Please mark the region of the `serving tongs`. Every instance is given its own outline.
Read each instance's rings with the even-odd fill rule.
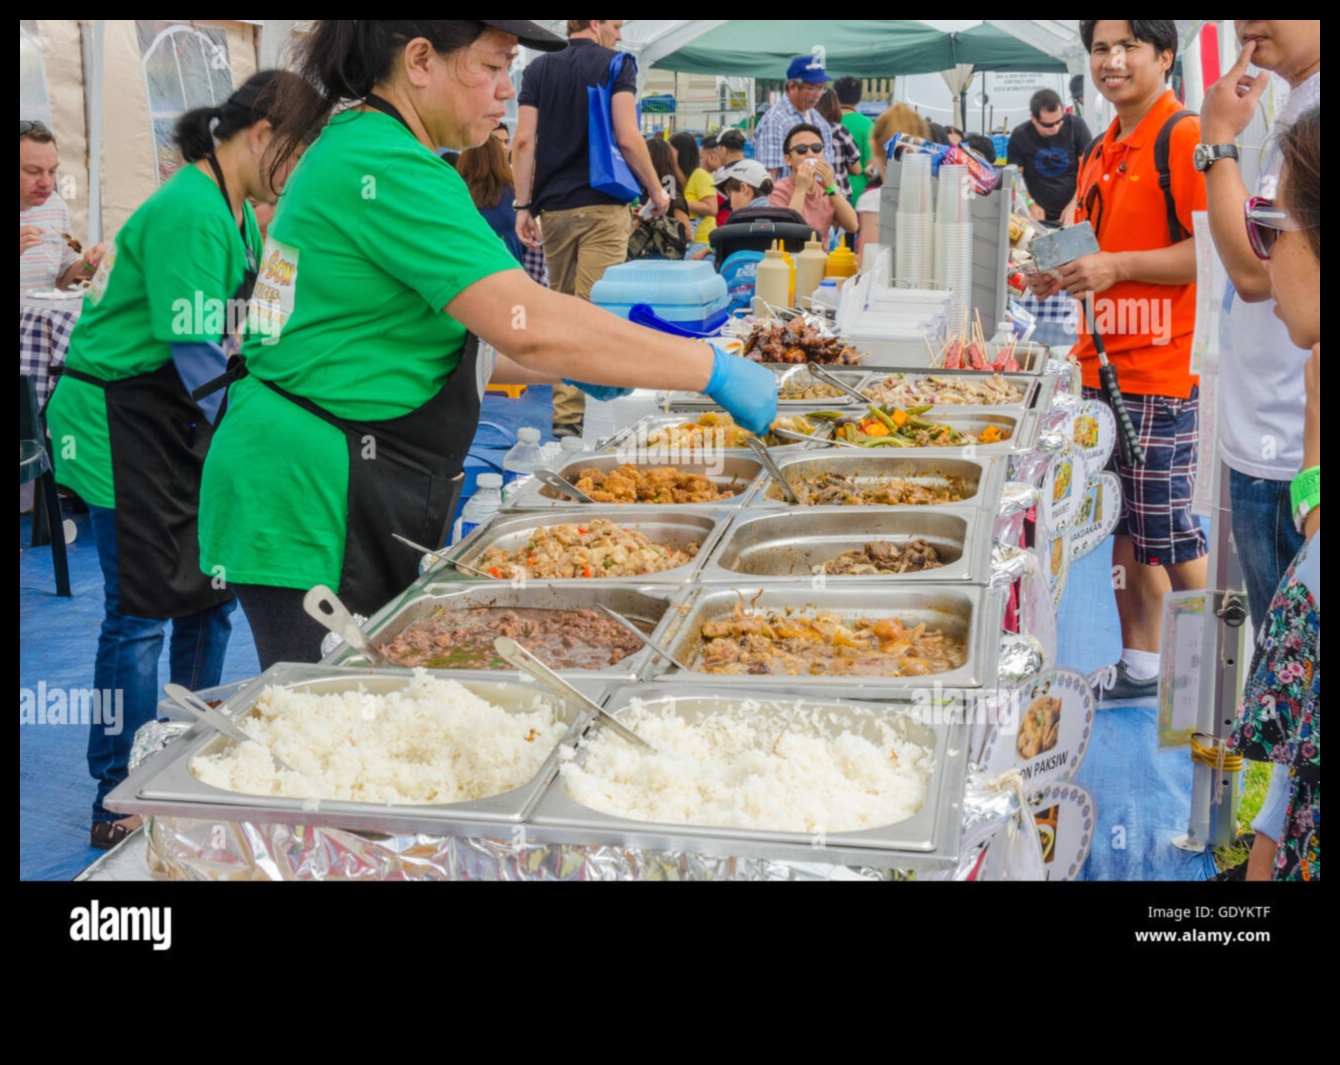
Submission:
[[[750,436],[747,440],[747,444],[772,478],[778,485],[787,501],[792,505],[801,506],[801,501],[770,454],[766,445],[759,438]]]
[[[207,703],[184,687],[176,684],[167,684],[164,689],[165,693],[172,702],[205,725],[239,744],[252,743],[260,744],[232,721],[229,717]],[[268,753],[276,769],[296,773],[294,769],[267,748]]]
[[[863,405],[870,405],[871,399],[847,384],[816,362],[809,362],[806,367],[812,378],[839,390],[850,398]]]
[[[440,563],[448,561],[446,557],[446,549],[438,550],[429,549],[399,534],[392,534],[393,538],[399,542],[419,552],[434,566]],[[493,575],[460,562],[456,561],[447,563],[456,568],[489,580],[497,580]]]
[[[687,673],[691,671],[667,651],[638,629],[630,619],[600,603],[597,608],[603,613],[641,641],[648,648],[680,670]]]
[[[621,723],[598,704],[575,688],[514,640],[506,637],[498,637],[494,642],[495,651],[507,663],[536,680],[554,694],[570,702],[578,704],[596,715],[600,724],[636,746],[651,750],[651,745]]]
[[[536,480],[564,496],[581,504],[596,504],[595,500],[554,471],[540,469],[533,472]]]
[[[352,614],[331,589],[323,585],[316,585],[305,595],[303,605],[308,615],[347,643],[372,666],[384,666],[389,664],[384,655],[373,646],[357,623]]]

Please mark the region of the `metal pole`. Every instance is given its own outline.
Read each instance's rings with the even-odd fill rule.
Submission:
[[[1230,526],[1229,468],[1220,461],[1215,464],[1216,478],[1212,516],[1212,531],[1205,635],[1202,652],[1197,731],[1222,743],[1229,739],[1235,727],[1246,665],[1242,660],[1248,635],[1245,625],[1248,613],[1242,573]],[[1196,763],[1193,770],[1192,804],[1187,835],[1174,840],[1175,845],[1190,851],[1202,851],[1208,846],[1227,847],[1235,840],[1240,788],[1240,772],[1217,772],[1215,767]]]
[[[84,66],[84,87],[86,114],[89,187],[88,194],[88,242],[93,245],[103,241],[103,232],[101,175],[102,169],[103,110],[102,101],[103,65],[105,33],[105,20],[85,20],[81,26],[81,32]]]

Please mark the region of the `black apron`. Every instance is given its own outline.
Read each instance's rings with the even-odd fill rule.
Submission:
[[[346,538],[338,594],[351,611],[371,617],[418,578],[419,556],[394,539],[395,533],[433,549],[445,545],[464,482],[464,462],[476,433],[482,405],[477,381],[479,348],[477,337],[468,333],[460,362],[434,398],[411,413],[389,420],[358,422],[338,417],[311,400],[257,377],[259,383],[345,434],[349,461]],[[242,358],[231,359],[229,375],[194,393],[198,397],[250,374]],[[365,102],[405,123],[393,106],[372,95]]]
[[[476,379],[479,348],[477,338],[469,334],[459,364],[432,400],[408,414],[389,420],[359,422],[337,417],[309,399],[290,393],[272,382],[256,379],[271,390],[346,434],[349,468],[346,536],[338,595],[352,611],[370,617],[407,588],[418,578],[419,556],[392,538],[397,533],[433,549],[445,544],[464,481],[463,464],[478,427],[481,405]]]
[[[186,390],[171,360],[155,371],[118,381],[106,381],[67,367],[62,375],[104,390],[115,501],[115,525],[120,611],[128,615],[157,620],[180,618],[224,604],[234,598],[223,577],[201,573],[198,528],[198,513],[202,470],[215,429]],[[249,301],[258,273],[259,251],[247,245],[248,266],[233,301]],[[231,214],[231,203],[221,169],[213,157],[208,158]],[[244,221],[242,231],[244,246],[247,238]]]

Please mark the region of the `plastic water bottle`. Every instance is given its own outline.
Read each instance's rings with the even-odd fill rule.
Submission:
[[[561,452],[560,462],[564,468],[571,464],[580,461],[581,457],[589,453],[583,438],[575,437],[564,437],[559,441]]]
[[[836,314],[840,296],[837,280],[832,278],[827,278],[821,282],[813,294],[811,307],[814,314],[831,318]]]
[[[467,502],[453,527],[452,538],[452,545],[459,543],[477,528],[487,523],[498,514],[503,504],[502,494],[503,476],[498,474],[489,473],[478,475],[476,492]]]
[[[527,427],[518,430],[517,437],[518,443],[505,455],[502,494],[504,503],[516,497],[531,481],[535,470],[545,468],[544,454],[539,444],[542,435],[538,429]]]

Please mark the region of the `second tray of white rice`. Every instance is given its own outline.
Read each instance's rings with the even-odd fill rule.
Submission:
[[[196,756],[190,771],[205,784],[243,794],[393,805],[436,805],[478,801],[530,783],[567,730],[567,725],[539,695],[531,712],[510,712],[484,700],[454,681],[438,679],[419,669],[404,690],[378,696],[360,690],[320,695],[273,687],[264,690],[253,713],[239,720],[239,726],[258,742],[234,745],[217,754]],[[296,772],[278,771],[270,758],[271,751]]]
[[[682,715],[673,702],[647,703],[635,699],[617,717],[654,749],[637,748],[605,730],[594,730],[582,741],[580,758],[567,748],[560,750],[562,780],[572,800],[592,810],[637,821],[798,833],[847,833],[888,826],[914,816],[925,803],[933,767],[932,749],[908,740],[904,716],[854,707],[841,708],[748,700]]]

